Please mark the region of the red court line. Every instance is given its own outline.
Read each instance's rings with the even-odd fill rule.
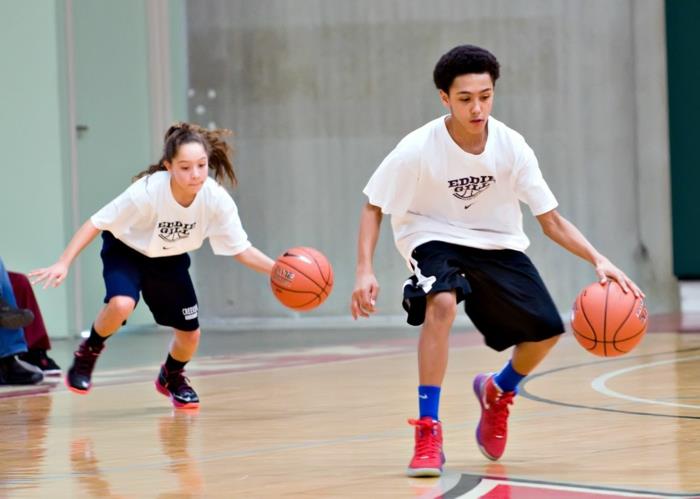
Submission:
[[[629,494],[623,495],[604,493],[592,491],[576,491],[537,487],[528,487],[516,485],[511,485],[499,484],[485,494],[481,495],[481,499],[604,499],[630,499],[636,497],[640,498],[653,496],[647,495],[633,495]]]

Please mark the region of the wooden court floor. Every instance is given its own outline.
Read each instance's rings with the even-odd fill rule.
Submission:
[[[440,479],[410,479],[403,474],[412,452],[412,429],[405,420],[416,415],[415,337],[353,341],[349,331],[345,342],[239,353],[221,348],[199,356],[188,371],[203,403],[199,411],[176,411],[152,388],[160,354],[138,365],[121,367],[108,359],[98,366],[93,390],[85,397],[68,392],[58,379],[38,387],[0,390],[0,497],[76,498],[199,497],[253,498],[296,497],[362,498],[385,497],[429,498],[484,497],[489,498],[700,497],[700,333],[650,332],[635,351],[624,357],[601,360],[583,351],[568,333],[537,372],[523,386],[511,413],[509,444],[502,461],[491,464],[478,451],[473,436],[479,412],[470,387],[474,374],[499,368],[508,356],[484,348],[477,332],[455,332],[440,414],[445,431],[446,472]]]

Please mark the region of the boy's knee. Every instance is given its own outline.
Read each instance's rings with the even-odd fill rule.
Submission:
[[[539,343],[543,346],[547,348],[551,348],[558,342],[561,337],[563,333],[551,337],[540,341]]]
[[[453,321],[456,316],[457,308],[456,299],[454,293],[448,292],[440,292],[430,297],[427,304],[427,310],[426,315],[438,320],[445,321]]]

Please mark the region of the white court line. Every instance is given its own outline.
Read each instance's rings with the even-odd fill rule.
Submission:
[[[681,359],[674,359],[643,364],[622,369],[605,374],[595,379],[591,382],[591,387],[596,391],[604,395],[611,397],[618,398],[630,401],[650,404],[655,405],[659,405],[697,409],[700,409],[700,405],[686,404],[649,399],[630,396],[610,389],[606,386],[606,382],[616,376],[637,370],[668,364],[700,360],[700,356],[694,356]]]

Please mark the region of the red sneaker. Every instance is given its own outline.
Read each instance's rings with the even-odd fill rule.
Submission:
[[[445,459],[442,449],[442,432],[441,423],[428,416],[418,420],[412,419],[408,420],[409,424],[415,426],[415,446],[414,455],[407,470],[407,475],[411,477],[436,477],[442,475],[442,469]]]
[[[507,440],[507,422],[509,414],[508,405],[512,405],[515,392],[502,392],[494,383],[492,374],[480,374],[475,377],[473,384],[474,392],[481,406],[481,418],[476,430],[476,439],[479,447],[484,456],[491,460],[497,460],[503,455]]]

